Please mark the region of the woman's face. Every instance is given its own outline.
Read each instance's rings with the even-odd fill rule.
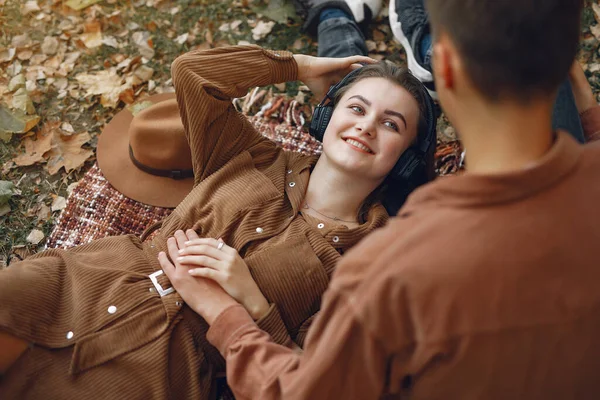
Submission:
[[[353,173],[358,178],[376,181],[382,181],[391,170],[401,155],[415,141],[419,116],[419,108],[415,99],[407,90],[385,78],[373,77],[360,80],[350,87],[337,104],[325,133],[323,141],[323,152],[331,163],[342,170]]]

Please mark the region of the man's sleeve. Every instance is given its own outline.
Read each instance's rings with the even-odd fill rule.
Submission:
[[[232,306],[219,316],[208,332],[208,340],[217,347],[226,360],[228,382],[238,400],[251,399],[271,400],[276,399],[308,399],[313,400],[338,398],[348,400],[356,399],[365,400],[378,398],[384,387],[387,357],[382,345],[360,322],[353,311],[351,302],[344,296],[330,289],[324,296],[322,309],[312,325],[301,354],[289,348],[274,343],[267,333],[259,329],[242,306]]]

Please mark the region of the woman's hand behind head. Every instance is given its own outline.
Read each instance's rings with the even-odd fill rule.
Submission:
[[[316,57],[298,54],[294,55],[298,68],[298,79],[308,86],[318,99],[322,99],[332,85],[338,82],[354,69],[359,68],[362,63],[372,64],[378,61],[366,56],[355,56],[343,58],[332,58]]]

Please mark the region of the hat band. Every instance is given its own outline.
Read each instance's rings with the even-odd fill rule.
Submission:
[[[131,160],[136,167],[142,171],[155,176],[171,178],[171,179],[178,180],[190,178],[194,177],[193,169],[179,170],[169,170],[159,169],[153,168],[143,164],[136,159],[133,152],[131,145],[129,145],[129,155]]]

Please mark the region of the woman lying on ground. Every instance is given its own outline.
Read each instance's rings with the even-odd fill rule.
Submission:
[[[338,259],[342,253],[389,219],[382,202],[395,212],[411,188],[425,182],[432,168],[435,125],[430,100],[422,86],[408,71],[382,63],[367,65],[348,76],[328,94],[334,97],[335,111],[331,104],[318,109],[313,131],[324,136],[322,156],[307,156],[283,151],[256,132],[230,101],[245,94],[250,87],[301,79],[317,94],[355,68],[357,62],[374,63],[368,58],[323,59],[264,50],[255,46],[237,46],[189,53],[174,61],[172,72],[181,117],[192,153],[195,187],[166,220],[151,241],[130,235],[106,238],[67,250],[47,250],[0,272],[0,369],[5,373],[0,383],[0,398],[87,398],[92,391],[106,398],[215,398],[215,376],[225,370],[224,360],[204,337],[209,326],[172,291],[157,258],[188,240],[184,231],[193,230],[201,239],[191,248],[187,261],[225,271],[224,286],[278,342],[301,346]]]

